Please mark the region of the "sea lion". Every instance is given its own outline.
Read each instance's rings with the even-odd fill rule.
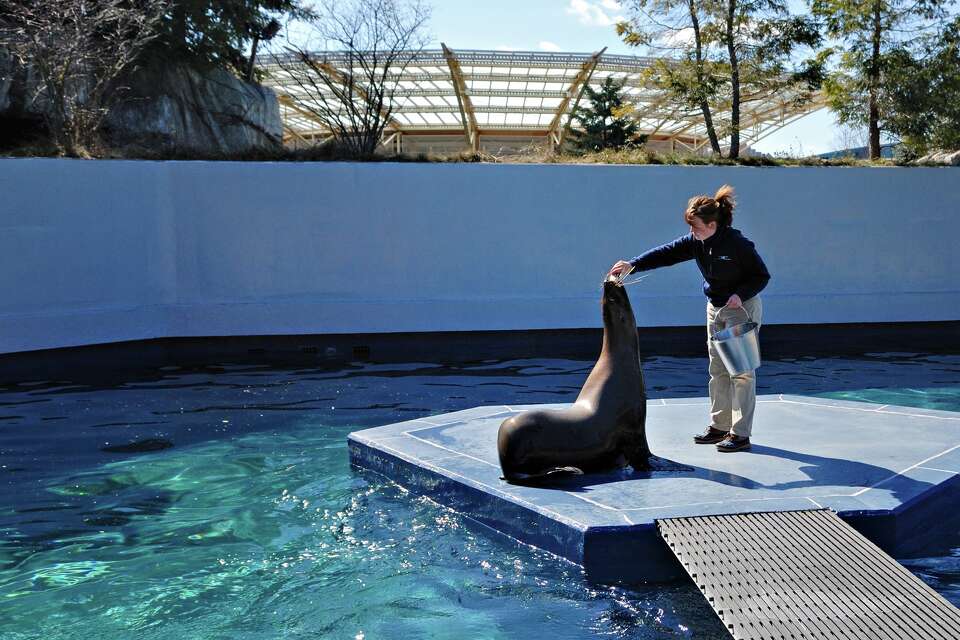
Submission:
[[[561,411],[539,410],[526,412],[506,419],[499,427],[497,444],[501,468],[507,481],[520,484],[540,483],[552,476],[622,468],[627,462],[637,471],[651,468],[651,455],[645,434],[646,394],[640,359],[636,319],[624,286],[615,276],[604,281],[601,307],[604,329],[601,353],[572,407]]]

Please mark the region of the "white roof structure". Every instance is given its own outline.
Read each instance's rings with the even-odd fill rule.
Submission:
[[[389,98],[391,120],[384,134],[384,145],[399,137],[461,136],[464,148],[479,149],[484,137],[539,139],[555,147],[563,141],[570,115],[583,96],[586,83],[596,89],[609,77],[622,84],[624,93],[635,106],[633,115],[649,140],[696,152],[709,147],[701,111],[676,104],[651,76],[655,58],[635,56],[573,53],[517,52],[470,50],[454,52],[444,44],[442,50],[427,50],[411,54],[410,61],[398,76],[395,90]],[[798,104],[796,91],[745,96],[741,100],[741,144],[751,145],[782,127],[825,106],[822,95],[814,93],[811,100]],[[281,57],[281,64],[274,60],[264,64],[265,84],[275,90],[280,98],[285,141],[323,138],[330,133],[307,107],[311,98],[285,68],[296,61],[294,56]],[[322,52],[315,55],[332,74],[343,74],[350,62],[344,53]],[[729,121],[728,108],[715,105],[714,122],[720,135]]]

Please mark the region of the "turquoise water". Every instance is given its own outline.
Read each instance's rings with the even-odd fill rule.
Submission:
[[[356,429],[479,405],[572,401],[592,363],[566,360],[520,360],[447,366],[429,364],[355,365],[332,370],[231,366],[160,370],[94,383],[56,381],[12,386],[0,390],[0,638],[309,638],[595,638],[727,638],[723,628],[699,593],[689,584],[623,588],[588,583],[578,567],[546,553],[510,542],[434,503],[349,466],[345,435]],[[853,358],[801,359],[765,363],[760,379],[760,393],[795,393],[960,411],[960,355],[872,354]],[[705,396],[706,359],[653,358],[644,362],[650,397]],[[904,562],[954,603],[960,605],[960,531],[933,556]]]

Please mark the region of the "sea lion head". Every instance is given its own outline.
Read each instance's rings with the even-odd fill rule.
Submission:
[[[602,316],[604,325],[604,331],[609,333],[611,337],[619,342],[625,340],[627,345],[633,348],[637,348],[637,326],[635,316],[626,289],[618,278],[610,276],[603,283],[603,293],[601,301]]]

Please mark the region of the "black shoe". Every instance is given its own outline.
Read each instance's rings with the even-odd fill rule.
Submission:
[[[720,442],[729,435],[728,431],[717,429],[709,425],[704,432],[704,433],[694,436],[694,442],[697,444],[712,444]]]
[[[717,446],[717,450],[721,452],[734,452],[744,450],[748,450],[751,448],[750,439],[747,437],[743,437],[737,436],[731,433],[721,442]]]

